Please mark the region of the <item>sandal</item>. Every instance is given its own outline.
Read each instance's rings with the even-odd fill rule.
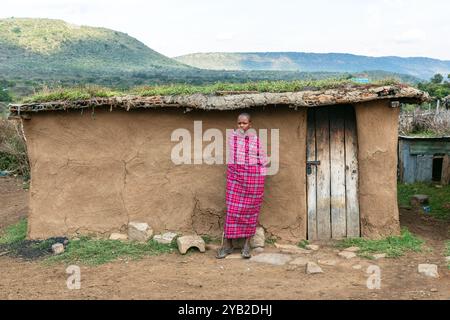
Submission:
[[[245,247],[243,248],[241,253],[242,257],[246,259],[251,258],[250,250],[251,249],[247,247],[247,248]]]
[[[232,248],[223,247],[219,249],[217,253],[216,258],[219,259],[225,258],[225,257],[233,252],[233,248]]]

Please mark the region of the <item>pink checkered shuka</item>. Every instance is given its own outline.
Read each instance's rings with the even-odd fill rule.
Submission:
[[[264,190],[264,183],[266,172],[267,158],[263,149],[261,148],[258,136],[254,133],[248,131],[244,134],[235,130],[229,137],[228,141],[230,154],[227,167],[227,175],[226,198],[227,211],[224,229],[224,237],[228,239],[239,238],[247,238],[254,235],[258,221],[260,209],[262,203]]]

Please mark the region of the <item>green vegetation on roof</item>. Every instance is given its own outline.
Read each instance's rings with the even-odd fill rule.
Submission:
[[[22,102],[26,103],[39,102],[59,101],[60,100],[67,101],[71,101],[87,99],[93,98],[95,97],[100,98],[104,98],[116,96],[121,96],[126,94],[123,92],[117,91],[111,90],[113,89],[97,86],[91,86],[83,86],[68,88],[45,89],[39,92],[30,97],[25,98]]]
[[[346,79],[325,79],[323,80],[305,80],[283,81],[267,81],[240,83],[229,83],[219,82],[209,85],[200,85],[178,84],[155,86],[141,86],[125,91],[115,91],[111,89],[97,86],[83,86],[70,88],[46,89],[42,91],[24,99],[22,103],[45,102],[62,100],[65,101],[71,101],[87,99],[99,97],[100,98],[124,96],[128,95],[145,96],[172,95],[186,95],[199,93],[204,94],[212,94],[222,91],[240,92],[238,91],[275,92],[293,92],[305,90],[316,90],[336,88],[347,86],[357,87],[366,85],[356,83]],[[395,79],[386,79],[372,84],[381,86],[399,84]]]

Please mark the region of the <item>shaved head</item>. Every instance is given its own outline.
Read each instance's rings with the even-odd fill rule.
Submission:
[[[249,113],[244,113],[246,112],[239,114],[238,119],[242,117],[246,117],[249,121],[251,121],[251,117]]]

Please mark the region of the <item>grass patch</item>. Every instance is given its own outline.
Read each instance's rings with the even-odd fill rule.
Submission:
[[[386,257],[400,257],[407,251],[420,252],[422,249],[423,241],[411,233],[405,228],[403,228],[400,236],[391,236],[384,239],[374,240],[359,238],[355,238],[343,239],[336,245],[341,248],[356,246],[360,248],[358,255],[367,258],[371,258],[372,254],[379,253],[386,253]]]
[[[358,87],[363,85],[347,79],[335,78],[330,79],[314,80],[300,80],[286,81],[282,80],[276,81],[259,81],[239,83],[223,82],[217,82],[213,84],[203,85],[177,84],[150,86],[140,86],[124,91],[116,91],[104,87],[96,86],[83,86],[71,88],[45,89],[42,91],[24,99],[23,103],[58,101],[56,100],[70,101],[88,99],[96,97],[108,97],[129,95],[146,96],[171,95],[186,95],[199,93],[206,94],[214,94],[219,91],[246,91],[269,92],[292,92],[306,90],[315,90],[336,88],[346,86]],[[371,85],[386,85],[399,84],[395,79],[386,79],[371,83]]]
[[[450,220],[450,185],[443,186],[439,188],[431,184],[421,183],[408,184],[404,184],[398,183],[398,197],[399,205],[404,206],[409,206],[411,196],[418,194],[425,194],[429,196],[429,206],[432,208],[429,214],[437,218],[445,220]]]
[[[270,237],[265,239],[265,243],[269,245],[274,245],[276,243],[277,239],[276,237]]]
[[[143,243],[127,241],[112,240],[94,239],[87,237],[83,237],[78,240],[70,240],[64,253],[56,256],[49,257],[46,261],[50,263],[55,262],[74,263],[78,263],[90,265],[100,265],[114,260],[120,258],[126,258],[131,260],[135,260],[147,256],[173,252],[175,246],[173,243],[169,244],[160,244],[153,240]]]
[[[71,263],[78,263],[92,265],[100,265],[114,260],[120,258],[126,258],[132,260],[138,259],[146,256],[172,252],[177,248],[175,240],[170,244],[160,244],[153,240],[143,243],[128,241],[98,239],[94,239],[87,237],[83,237],[78,240],[70,240],[65,248],[65,252],[56,256],[51,255],[51,246],[57,242],[62,243],[63,238],[52,238],[44,240],[26,240],[27,226],[27,220],[23,219],[16,224],[7,227],[5,231],[0,237],[0,251],[5,250],[13,256],[31,260],[47,256],[45,261],[48,263],[56,262]]]
[[[26,219],[22,219],[16,224],[7,227],[5,231],[0,237],[0,245],[11,245],[22,241],[25,240],[27,232],[27,221]]]
[[[301,240],[297,245],[301,248],[306,249],[306,245],[310,244],[309,243],[309,241],[307,240]]]

